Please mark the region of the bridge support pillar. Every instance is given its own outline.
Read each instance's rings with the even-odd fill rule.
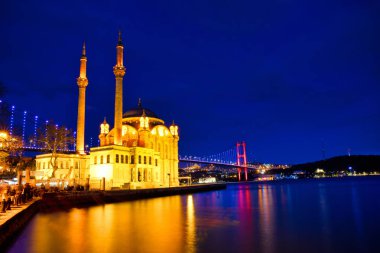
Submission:
[[[244,169],[245,181],[249,180],[248,179],[247,170],[247,166],[246,149],[246,145],[245,141],[241,141],[243,142],[237,142],[236,146],[237,154],[237,165],[240,166],[241,166],[238,170],[238,178],[240,182],[241,180],[241,175],[240,177],[241,167],[245,168]]]

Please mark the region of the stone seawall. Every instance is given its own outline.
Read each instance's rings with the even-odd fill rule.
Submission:
[[[227,188],[225,183],[217,183],[215,184],[203,184],[187,186],[166,188],[145,189],[129,190],[94,191],[81,191],[67,192],[45,193],[42,198],[41,210],[48,211],[66,209],[77,206],[94,205],[117,202],[140,199],[149,198],[192,193],[205,191],[220,190]]]
[[[30,219],[38,212],[40,208],[41,200],[36,200],[24,209],[20,211],[16,214],[8,219],[2,224],[0,226],[0,245],[2,249],[0,249],[0,251],[1,251],[11,243],[17,233],[20,232]]]

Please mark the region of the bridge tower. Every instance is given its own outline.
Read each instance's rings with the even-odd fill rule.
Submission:
[[[248,178],[247,173],[247,166],[246,149],[246,145],[245,141],[241,141],[243,142],[237,142],[236,146],[237,152],[237,165],[239,166],[238,171],[238,180],[241,181],[241,165],[244,169],[245,179],[246,182]]]

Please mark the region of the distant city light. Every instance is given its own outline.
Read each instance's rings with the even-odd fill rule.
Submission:
[[[26,126],[26,121],[27,111],[24,111],[23,118],[22,133],[22,143],[25,143],[25,134],[26,128],[25,130]]]
[[[13,133],[14,119],[14,114],[15,108],[14,104],[11,108],[11,112],[10,125],[10,134],[12,137]]]
[[[34,119],[34,140],[33,147],[36,147],[37,141],[37,128],[38,120],[38,116],[35,116]]]

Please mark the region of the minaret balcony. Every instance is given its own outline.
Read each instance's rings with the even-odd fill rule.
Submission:
[[[113,71],[115,76],[118,77],[122,77],[124,76],[126,72],[126,68],[123,66],[114,66]]]
[[[79,87],[80,88],[86,88],[88,84],[88,80],[87,78],[83,78],[79,77],[78,79],[77,77],[77,83]]]

